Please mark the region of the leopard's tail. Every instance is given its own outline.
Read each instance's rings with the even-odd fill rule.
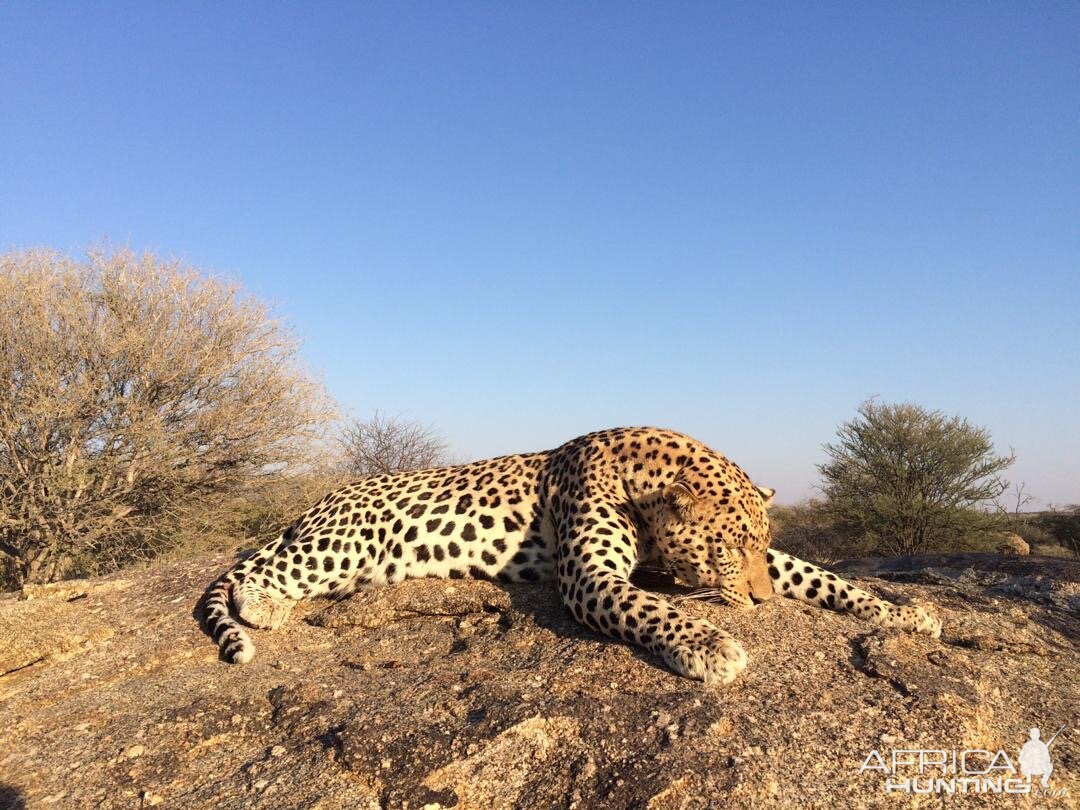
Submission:
[[[208,590],[204,605],[205,628],[219,647],[224,658],[230,663],[248,663],[253,659],[255,651],[254,644],[239,622],[230,615],[233,588],[241,579],[242,575],[239,568],[234,568],[219,579]]]
[[[249,663],[255,655],[254,645],[241,623],[231,615],[230,607],[234,606],[234,589],[240,585],[249,574],[277,553],[283,543],[288,542],[293,535],[294,527],[289,527],[284,532],[228,571],[209,587],[204,602],[204,626],[218,645],[225,660],[231,663]]]

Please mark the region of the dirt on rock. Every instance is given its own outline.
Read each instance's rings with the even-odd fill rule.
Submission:
[[[1080,798],[1080,563],[1051,558],[952,555],[898,560],[864,560],[833,567],[887,598],[932,606],[945,622],[941,640],[877,629],[854,618],[775,598],[749,613],[711,604],[685,603],[741,640],[751,659],[747,670],[732,686],[712,687],[678,677],[649,655],[588,631],[566,614],[552,585],[500,586],[478,581],[419,580],[333,602],[301,602],[282,631],[252,631],[258,653],[251,665],[226,665],[199,626],[199,601],[207,584],[231,563],[227,557],[175,563],[0,599],[0,807],[563,808],[822,808],[980,806],[1076,807]],[[886,790],[887,777],[871,752],[890,768],[895,751],[1003,750],[1018,768],[1018,752],[1034,726],[1047,738],[1064,725],[1052,748],[1051,795],[914,795]],[[901,764],[894,780],[919,775]]]

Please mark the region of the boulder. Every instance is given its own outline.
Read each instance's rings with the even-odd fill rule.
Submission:
[[[877,629],[854,618],[776,598],[749,612],[691,601],[688,606],[739,637],[751,659],[745,674],[725,688],[680,678],[643,652],[588,631],[567,615],[552,585],[498,587],[488,582],[421,580],[333,601],[302,602],[280,632],[252,631],[258,653],[251,665],[226,665],[197,622],[202,591],[232,560],[224,556],[161,565],[67,586],[54,598],[0,599],[0,787],[0,807],[118,807],[525,808],[896,807],[880,771],[863,769],[869,755],[915,748],[1004,750],[1014,759],[1030,728],[1068,726],[1051,747],[1055,768],[1051,785],[1079,797],[1080,562],[987,554],[847,563],[857,584],[891,599],[933,605],[945,622],[941,640]],[[1011,797],[967,796],[974,806],[999,807]],[[942,797],[904,797],[904,806],[941,806]]]

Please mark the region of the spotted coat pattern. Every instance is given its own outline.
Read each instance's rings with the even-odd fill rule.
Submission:
[[[278,537],[226,573],[210,587],[205,604],[206,625],[229,662],[251,661],[255,649],[245,629],[230,614],[230,602],[244,622],[256,628],[279,628],[297,600],[320,595],[341,596],[361,587],[381,586],[414,577],[484,578],[505,582],[557,581],[564,603],[578,621],[598,631],[650,650],[678,674],[708,682],[730,683],[748,663],[740,642],[716,626],[629,582],[637,565],[666,568],[692,587],[731,605],[748,608],[776,593],[852,614],[880,625],[939,635],[941,622],[921,608],[890,605],[819,568],[771,548],[767,507],[773,491],[755,485],[737,465],[686,435],[652,428],[623,428],[588,434],[547,452],[507,456],[464,465],[369,477],[330,493],[301,516]]]

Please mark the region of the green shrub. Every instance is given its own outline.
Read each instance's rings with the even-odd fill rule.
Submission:
[[[1080,510],[1070,508],[1065,510],[1050,510],[1041,512],[1014,514],[1008,516],[1007,521],[1008,530],[1021,536],[1031,547],[1032,553],[1056,556],[1080,556]]]
[[[820,467],[827,508],[850,535],[869,539],[875,552],[885,554],[910,554],[933,550],[961,548],[973,542],[984,543],[986,533],[1000,529],[1001,515],[987,507],[1008,487],[999,474],[1013,463],[1013,456],[996,456],[989,433],[959,417],[947,417],[939,411],[929,412],[914,404],[886,404],[870,400],[860,406],[857,417],[839,427],[837,442],[823,446],[830,459]]]

